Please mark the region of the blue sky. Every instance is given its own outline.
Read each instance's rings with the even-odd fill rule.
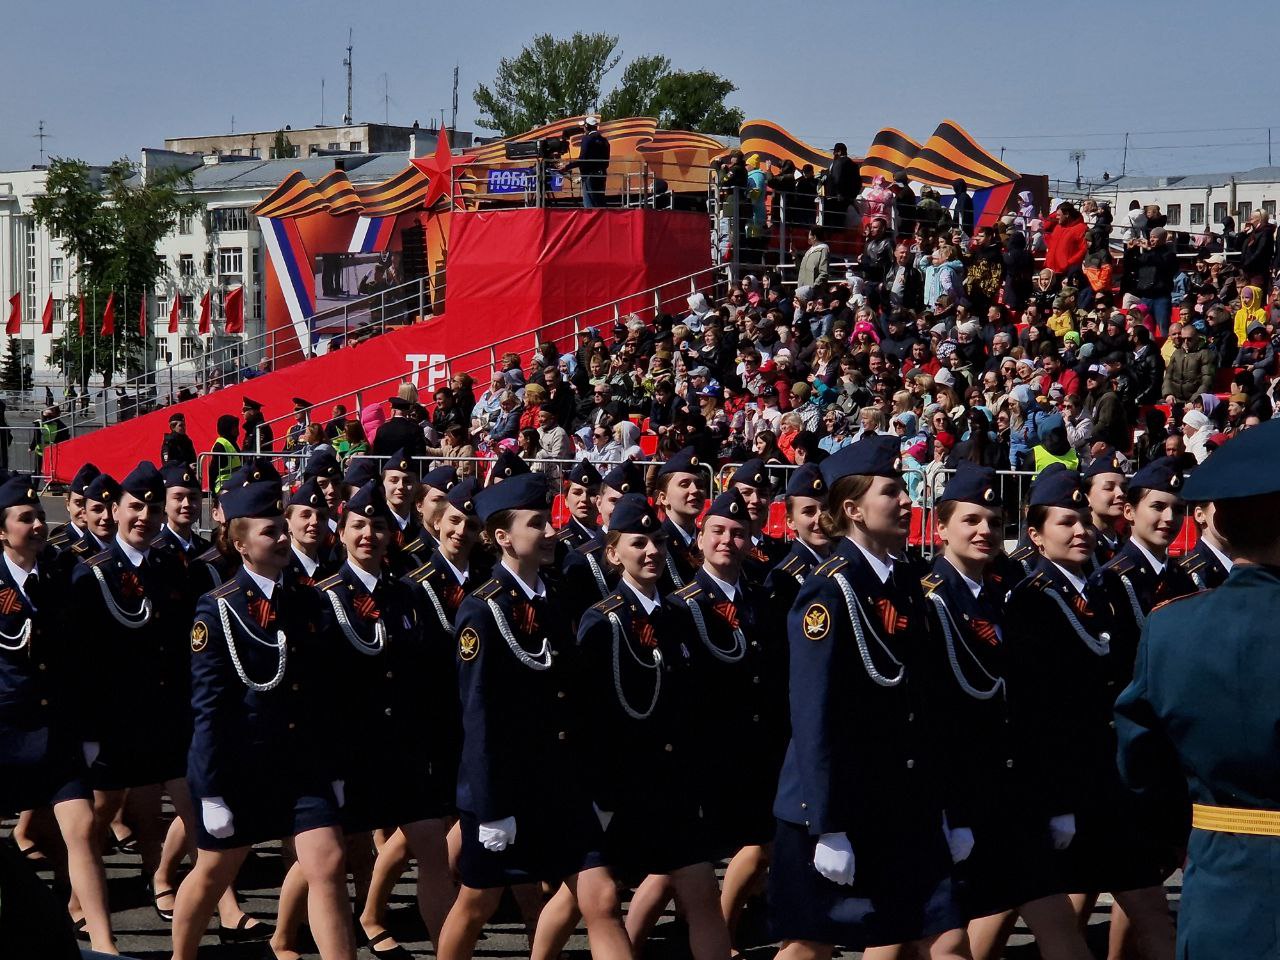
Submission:
[[[880,126],[892,126],[923,140],[942,118],[953,119],[1020,171],[1075,177],[1070,151],[1084,150],[1084,176],[1119,173],[1124,132],[1130,130],[1129,173],[1152,174],[1245,169],[1267,163],[1267,125],[1274,122],[1275,163],[1280,164],[1280,113],[1274,106],[1280,68],[1280,4],[1277,0],[1057,2],[989,0],[897,0],[893,3],[647,0],[588,15],[582,6],[489,0],[480,3],[221,0],[217,4],[151,0],[63,0],[55,5],[16,0],[9,5],[5,67],[7,95],[0,100],[0,169],[20,169],[38,161],[37,123],[46,121],[48,153],[102,162],[178,136],[237,130],[318,123],[321,78],[326,79],[326,122],[339,119],[345,97],[343,58],[348,26],[354,28],[356,119],[425,124],[449,104],[452,66],[461,66],[459,128],[475,129],[472,89],[491,78],[499,57],[515,55],[532,32],[606,31],[620,35],[624,56],[663,52],[679,67],[714,69],[740,86],[730,101],[752,118],[770,118],[821,147],[841,138],[860,153]]]

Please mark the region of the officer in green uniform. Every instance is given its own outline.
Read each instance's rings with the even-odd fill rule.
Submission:
[[[1216,451],[1190,475],[1183,490],[1186,499],[1213,504],[1212,524],[1236,561],[1221,587],[1170,602],[1153,611],[1145,626],[1133,679],[1115,706],[1120,776],[1149,811],[1148,829],[1178,842],[1190,813],[1191,825],[1177,933],[1179,958],[1249,957],[1253,960],[1280,957],[1280,935],[1274,891],[1280,882],[1280,752],[1276,721],[1280,706],[1275,679],[1280,673],[1280,648],[1274,637],[1280,615],[1280,476],[1274,467],[1280,458],[1280,422],[1270,421],[1242,434]]]

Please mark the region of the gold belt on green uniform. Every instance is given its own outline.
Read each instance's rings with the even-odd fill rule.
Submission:
[[[1280,811],[1216,806],[1201,804],[1192,804],[1192,827],[1206,831],[1280,837]]]

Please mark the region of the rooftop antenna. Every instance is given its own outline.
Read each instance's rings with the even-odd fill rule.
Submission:
[[[233,113],[230,119],[230,127],[231,127],[230,131],[233,135],[235,132],[235,118]]]
[[[384,123],[389,125],[389,76],[386,72],[382,75],[384,91]]]
[[[452,99],[452,109],[450,127],[451,131],[456,129],[456,121],[458,109],[459,66],[456,63],[453,72]]]
[[[352,55],[353,51],[352,40],[352,29],[349,27],[349,41],[346,49],[347,55],[343,62],[343,66],[346,68],[347,84],[347,93],[346,112],[343,118],[343,125],[350,125],[352,122]]]
[[[321,88],[320,92],[321,96],[320,115],[320,126],[324,127],[325,103],[325,80],[322,76],[321,81]]]
[[[45,120],[40,120],[38,124],[38,132],[31,137],[38,139],[39,143],[39,148],[40,164],[44,166],[46,159],[44,144],[45,140],[52,137],[45,132]]]
[[[1076,178],[1075,183],[1077,188],[1080,188],[1082,180],[1081,173],[1081,164],[1086,155],[1084,150],[1072,150],[1069,156],[1070,161],[1075,163],[1076,167]]]

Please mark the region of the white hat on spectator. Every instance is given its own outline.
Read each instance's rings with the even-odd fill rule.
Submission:
[[[1183,425],[1188,426],[1197,431],[1206,428],[1210,425],[1211,421],[1203,412],[1196,410],[1189,410],[1183,414]]]
[[[598,116],[593,115],[589,115],[584,118],[584,126],[591,128],[598,127],[600,121]]]
[[[1211,255],[1206,259],[1209,264],[1226,264],[1226,257],[1224,253],[1219,252]]]
[[[954,386],[956,382],[955,377],[950,369],[943,367],[938,370],[933,376],[935,384],[947,386]]]
[[[687,297],[687,304],[691,313],[700,316],[704,316],[712,312],[711,308],[704,293],[700,292],[695,292]]]

